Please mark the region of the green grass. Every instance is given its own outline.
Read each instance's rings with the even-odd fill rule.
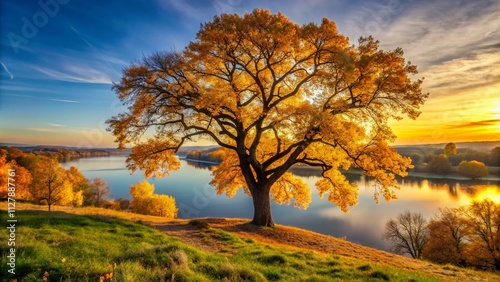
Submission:
[[[16,232],[16,277],[21,281],[41,281],[44,273],[49,272],[48,281],[99,281],[99,277],[113,272],[113,281],[292,281],[438,281],[433,277],[420,273],[392,267],[383,266],[345,257],[319,254],[311,251],[301,251],[290,248],[270,246],[251,240],[245,240],[233,234],[216,228],[200,229],[206,240],[216,240],[226,245],[233,251],[229,254],[214,254],[201,251],[164,234],[148,226],[121,219],[67,214],[61,212],[17,211],[18,226]],[[6,244],[1,244],[0,270],[3,277],[7,273],[6,258],[8,250]],[[0,242],[6,242],[8,234],[4,230],[0,235]]]

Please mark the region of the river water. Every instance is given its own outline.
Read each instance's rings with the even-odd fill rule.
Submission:
[[[400,180],[401,190],[397,191],[398,199],[388,202],[381,199],[379,205],[373,200],[374,182],[358,174],[346,174],[349,180],[358,184],[359,190],[359,203],[347,214],[325,199],[320,199],[314,184],[319,178],[318,171],[300,168],[291,171],[308,182],[312,192],[312,202],[307,210],[299,210],[291,206],[272,204],[272,212],[275,223],[285,225],[294,226],[337,237],[346,237],[348,241],[387,251],[388,247],[381,237],[387,220],[406,210],[421,212],[427,218],[431,218],[440,208],[455,207],[469,203],[474,198],[488,197],[500,201],[500,188],[497,179],[483,180],[450,179],[438,178],[428,175],[421,177],[407,177]],[[208,184],[211,180],[210,165],[183,160],[181,160],[181,169],[162,179],[149,179],[155,186],[155,193],[174,196],[179,210],[178,218],[207,217],[224,217],[251,218],[253,214],[252,200],[240,190],[235,197],[229,199],[224,195],[216,195],[215,190]],[[77,159],[64,163],[64,167],[76,166],[88,179],[98,177],[106,181],[111,186],[112,198],[130,198],[129,191],[130,186],[144,179],[144,175],[139,171],[132,175],[125,167],[125,155]]]

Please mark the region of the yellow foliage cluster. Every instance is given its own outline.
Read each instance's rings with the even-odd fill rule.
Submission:
[[[130,204],[130,207],[133,212],[142,214],[165,217],[168,218],[173,218],[177,217],[178,209],[176,206],[175,200],[172,196],[164,195],[154,194],[154,185],[150,183],[146,180],[135,184],[130,187],[130,193],[132,197],[132,200]]]
[[[39,203],[46,204],[50,207],[54,204],[61,205],[82,206],[87,196],[85,193],[87,188],[88,181],[77,168],[73,167],[67,170],[61,167],[60,163],[55,159],[40,155],[36,156],[32,154],[23,152],[14,148],[9,148],[10,154],[5,150],[0,150],[0,198],[7,198],[7,173],[9,169],[13,169],[15,173],[12,184],[15,184],[15,194],[13,198],[17,200],[24,200],[35,201]],[[15,160],[19,160],[24,166],[18,165]],[[6,162],[8,156],[11,160]]]
[[[451,208],[441,209],[437,215],[429,222],[428,227],[430,232],[429,240],[424,250],[423,255],[424,258],[438,263],[449,263],[461,266],[472,266],[487,269],[500,270],[500,228],[500,204],[494,202],[488,199],[478,201],[474,201],[468,205],[455,208]]]
[[[29,186],[32,180],[31,174],[28,170],[23,167],[18,165],[14,160],[7,162],[5,153],[0,156],[0,198],[8,198],[8,181],[9,175],[8,173],[10,169],[15,170],[15,177],[9,177],[15,180],[11,183],[15,185],[15,195],[14,199],[19,200],[32,200],[32,196],[29,190]]]
[[[482,162],[481,162],[473,160],[471,161],[462,161],[457,168],[457,171],[461,174],[468,177],[473,178],[480,178],[488,176],[489,174],[487,166]]]
[[[405,61],[402,50],[383,51],[379,49],[379,42],[370,37],[360,39],[357,46],[350,45],[348,38],[338,33],[335,23],[325,18],[318,24],[312,23],[301,26],[291,21],[282,14],[272,14],[268,11],[259,9],[241,16],[234,14],[223,14],[202,25],[196,39],[180,52],[156,53],[125,69],[123,78],[114,87],[120,99],[129,106],[129,111],[107,121],[120,147],[134,146],[128,162],[130,170],[141,169],[147,175],[162,176],[180,167],[174,154],[185,142],[207,137],[222,147],[222,164],[214,170],[212,182],[218,193],[232,197],[240,187],[255,199],[266,193],[279,203],[291,203],[292,198],[296,207],[306,208],[311,200],[308,186],[286,172],[290,167],[296,164],[321,167],[324,178],[316,184],[321,196],[328,194],[328,199],[346,211],[357,202],[358,188],[346,180],[340,170],[354,167],[362,170],[380,184],[375,191],[375,199],[381,194],[387,200],[394,199],[395,175],[406,176],[406,169],[411,167],[409,159],[401,157],[388,145],[396,139],[388,125],[388,119],[415,118],[419,115],[418,109],[429,95],[421,92],[422,79],[412,80],[411,76],[417,74],[417,67]],[[156,131],[154,138],[144,141],[142,136],[149,128]]]

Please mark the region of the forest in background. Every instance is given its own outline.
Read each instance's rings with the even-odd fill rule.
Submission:
[[[498,174],[500,165],[500,141],[491,141],[489,142],[465,142],[419,145],[395,146],[396,151],[401,155],[406,157],[410,157],[414,166],[410,171],[443,174],[457,173],[460,163],[465,162],[478,162],[485,165],[490,174]],[[208,147],[187,147],[178,155],[189,160],[194,160],[206,162],[218,163],[222,162],[222,154],[219,147],[214,146]],[[455,144],[455,150],[453,153],[446,155],[445,148],[447,144]],[[470,177],[473,178],[481,178],[479,177]]]

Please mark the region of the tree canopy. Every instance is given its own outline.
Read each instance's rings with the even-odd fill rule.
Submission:
[[[174,154],[186,141],[208,138],[224,148],[223,161],[213,173],[212,183],[220,194],[224,193],[231,197],[241,188],[254,199],[254,223],[260,225],[273,225],[270,210],[270,195],[279,203],[289,203],[293,200],[296,206],[306,209],[311,199],[310,191],[307,184],[287,171],[293,164],[321,167],[323,178],[316,183],[319,193],[345,211],[357,203],[358,189],[339,171],[353,166],[363,170],[380,184],[375,191],[376,199],[380,193],[388,200],[396,197],[392,188],[396,187],[395,175],[405,176],[407,168],[411,167],[410,160],[400,156],[389,144],[396,139],[388,124],[388,119],[415,118],[419,115],[418,109],[429,95],[421,92],[421,79],[411,80],[417,72],[416,66],[404,60],[402,49],[384,51],[379,49],[379,42],[370,37],[360,38],[357,46],[350,45],[348,38],[338,33],[335,23],[325,17],[319,24],[311,23],[300,26],[279,13],[274,15],[268,11],[258,9],[242,16],[235,14],[223,14],[202,25],[195,40],[180,52],[157,52],[125,69],[121,81],[113,85],[114,89],[129,110],[107,121],[120,147],[132,146],[132,152],[127,161],[128,167],[133,171],[140,168],[148,176],[155,175],[161,177],[179,168],[180,164]]]

